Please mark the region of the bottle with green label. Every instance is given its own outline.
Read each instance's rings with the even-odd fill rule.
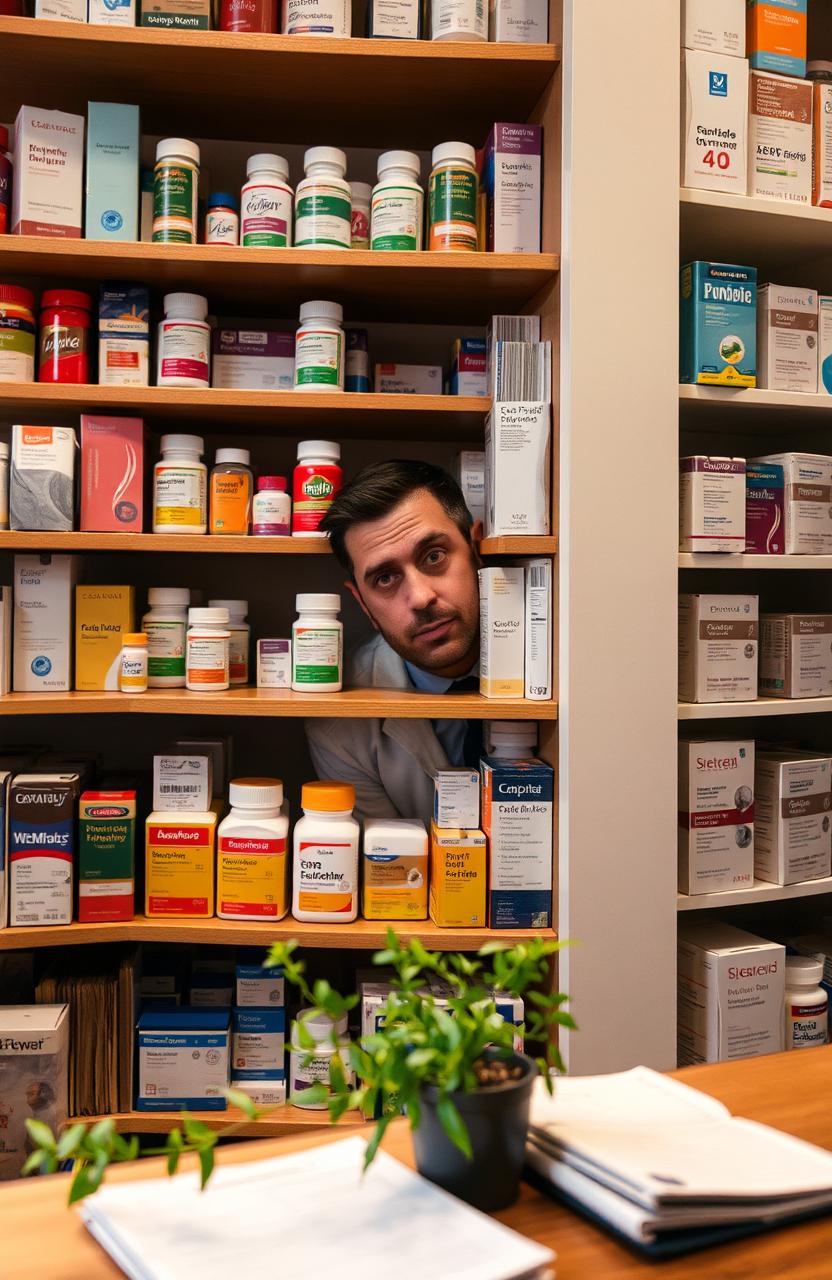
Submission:
[[[337,594],[321,593],[304,593],[296,595],[296,608],[299,616],[293,624],[292,651],[292,689],[301,692],[336,692],[342,689],[343,625],[339,618],[340,598]]]
[[[429,180],[428,198],[429,210],[429,249],[434,250],[460,252],[474,252],[478,249],[477,216],[478,184],[476,168],[476,155],[473,146],[459,142],[448,142],[434,148],[432,154],[432,169]]]
[[[148,686],[153,687],[172,688],[185,687],[185,640],[187,629],[187,613],[190,602],[190,590],[186,588],[157,588],[148,589],[148,611],[142,619],[142,630],[148,637]]]
[[[380,155],[378,163],[378,182],[372,193],[370,245],[372,250],[393,251],[421,250],[423,242],[422,226],[423,222],[424,192],[419,182],[420,160],[415,153],[404,151],[389,151]]]
[[[298,186],[295,195],[295,248],[351,248],[352,190],[345,178],[347,161],[344,152],[336,148],[320,146],[308,149],[304,156],[305,177]]]
[[[197,244],[197,215],[200,151],[198,144],[182,138],[162,139],[157,145],[154,175],[152,241],[158,243]]]
[[[299,312],[300,324],[296,333],[294,389],[304,391],[344,391],[344,356],[343,309],[340,304],[323,301],[311,301],[301,305]]]

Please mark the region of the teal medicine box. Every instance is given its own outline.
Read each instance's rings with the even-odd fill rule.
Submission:
[[[89,102],[87,119],[85,239],[112,241],[139,241],[139,150],[140,132],[139,109],[136,105]]]
[[[682,267],[680,281],[680,382],[689,384],[752,387],[756,384],[757,268],[726,264],[697,261]]]

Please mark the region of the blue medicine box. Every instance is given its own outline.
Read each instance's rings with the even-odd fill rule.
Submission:
[[[737,387],[755,387],[757,379],[757,270],[753,267],[698,261],[682,266],[680,280],[680,383]]]

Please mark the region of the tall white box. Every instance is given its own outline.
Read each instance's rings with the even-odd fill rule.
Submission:
[[[763,614],[760,620],[759,690],[762,696],[783,698],[832,697],[832,614]]]
[[[0,1127],[0,1181],[19,1177],[30,1150],[25,1123],[27,1119],[39,1119],[57,1133],[68,1117],[69,1006],[65,1004],[37,1004],[0,1006],[0,1095],[3,1123]]]
[[[744,458],[694,455],[680,459],[680,499],[679,550],[687,552],[741,553],[745,550],[746,463]]]
[[[752,1057],[783,1051],[784,1043],[785,947],[719,921],[679,920],[677,975],[678,1056],[679,1066]]]
[[[489,0],[489,39],[494,42],[507,43],[548,43],[548,5],[545,0]]]
[[[757,326],[757,386],[768,389],[816,394],[818,381],[818,296],[815,290],[769,284],[758,289]]]
[[[832,757],[807,751],[763,751],[757,755],[755,781],[755,816],[756,822],[754,872],[758,879],[785,885],[826,877],[832,874]]]
[[[757,696],[759,616],[758,596],[752,595],[682,594],[679,599],[679,698],[684,701],[698,703],[754,700]]]
[[[702,50],[715,54],[744,58],[746,46],[746,9],[745,0],[682,0],[682,46],[688,49]]]
[[[490,698],[524,697],[524,656],[525,584],[523,567],[492,567],[479,569],[480,613],[480,694]]]
[[[474,522],[484,522],[485,516],[485,453],[481,451],[462,451],[455,456],[453,471],[454,477],[459,485],[469,511]]]
[[[84,117],[22,105],[16,118],[12,218],[12,232],[16,234],[70,238],[81,238],[83,218]]]
[[[832,554],[832,456],[805,453],[789,452],[766,455],[748,461],[755,463],[768,463],[782,466],[784,474],[784,554]]]
[[[747,148],[748,93],[748,64],[744,59],[696,49],[682,51],[682,70],[684,105],[681,140],[682,152],[682,183],[685,187],[721,191],[737,195],[747,194],[748,171]]]
[[[13,687],[16,692],[66,692],[72,689],[72,611],[77,564],[74,556],[41,554],[29,556],[16,556],[14,560]]]
[[[812,169],[813,147],[812,126],[813,88],[810,82],[790,76],[776,75],[765,71],[751,70],[749,85],[748,164],[748,196],[809,205],[812,198]]]
[[[697,741],[680,741],[678,751],[678,891],[691,895],[726,891],[752,886],[754,869],[755,812],[754,773],[755,750],[753,741]]]
[[[542,701],[552,698],[552,588],[553,566],[550,558],[543,557],[524,561],[525,575],[525,686],[524,696],[528,699]]]
[[[495,402],[486,418],[485,435],[485,537],[520,534],[547,535],[550,530],[550,407],[547,403]]]

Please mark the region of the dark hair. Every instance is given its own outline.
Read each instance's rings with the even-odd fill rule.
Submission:
[[[450,474],[436,465],[419,460],[395,459],[366,466],[338,493],[320,526],[329,537],[333,552],[340,563],[352,573],[353,566],[345,545],[346,535],[354,525],[382,519],[411,494],[425,489],[438,501],[447,515],[467,539],[470,535],[472,519],[459,486]]]

